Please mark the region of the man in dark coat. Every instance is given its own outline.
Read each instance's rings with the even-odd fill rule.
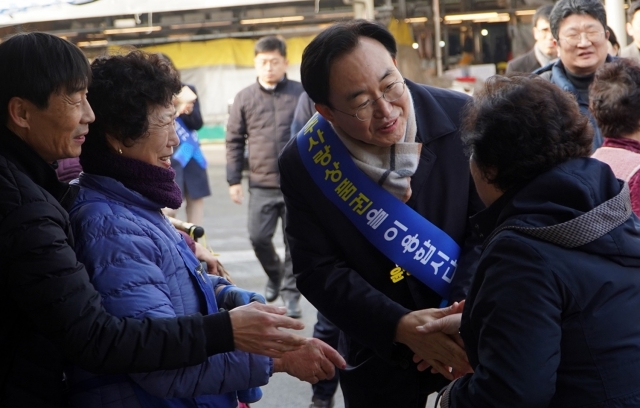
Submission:
[[[126,373],[178,368],[204,362],[209,355],[238,349],[277,357],[283,351],[295,349],[305,342],[303,338],[277,330],[283,326],[302,328],[297,321],[276,314],[285,312],[271,306],[254,304],[228,312],[203,316],[199,314],[172,319],[123,319],[108,315],[102,307],[100,295],[91,284],[85,267],[77,261],[73,248],[73,238],[66,209],[74,202],[78,187],[59,182],[54,169],[57,159],[79,156],[90,123],[95,117],[86,97],[91,72],[87,59],[77,47],[55,36],[42,33],[26,33],[17,35],[0,43],[0,77],[10,80],[0,81],[0,188],[2,195],[0,205],[0,307],[2,314],[0,337],[0,407],[65,407],[63,365],[73,363],[93,372],[108,373]]]
[[[582,113],[588,117],[595,130],[593,141],[593,151],[603,144],[603,137],[599,128],[589,109],[589,86],[593,81],[595,73],[599,67],[612,60],[608,53],[608,43],[609,33],[607,29],[606,14],[603,4],[598,0],[559,0],[554,6],[550,15],[550,20],[551,31],[558,48],[559,59],[533,72],[555,84],[560,88],[571,93],[576,97]]]
[[[549,18],[553,5],[545,5],[538,8],[533,16],[532,21],[533,33],[535,41],[534,47],[526,53],[508,62],[506,70],[506,74],[510,74],[518,72],[523,73],[530,73],[541,67],[546,65],[557,58],[557,49],[551,31],[549,23]]]
[[[445,335],[434,337],[420,336],[415,327],[432,317],[434,310],[443,300],[438,294],[411,275],[396,275],[396,265],[369,241],[323,193],[308,173],[298,149],[299,139],[293,139],[280,155],[281,185],[287,207],[287,235],[290,245],[298,288],[315,307],[341,330],[340,350],[350,367],[340,372],[340,380],[347,407],[424,407],[429,393],[438,390],[446,380],[442,375],[418,371],[413,359],[424,360],[451,378],[445,366],[464,371],[468,369],[462,348]],[[371,22],[357,20],[332,26],[318,35],[304,51],[301,68],[303,86],[316,105],[318,112],[330,123],[359,169],[399,200],[442,230],[463,248],[454,280],[464,278],[475,258],[474,246],[464,244],[470,234],[466,219],[482,207],[475,193],[458,131],[461,111],[468,97],[461,93],[419,85],[403,79],[396,66],[396,43],[385,28]],[[464,297],[463,290],[450,297],[455,301]]]
[[[255,45],[255,65],[258,76],[256,82],[240,91],[235,97],[228,120],[226,138],[227,179],[231,200],[240,205],[243,199],[241,180],[244,163],[245,146],[248,150],[249,176],[249,212],[248,223],[249,237],[256,256],[268,277],[265,292],[266,301],[272,302],[281,295],[287,309],[287,316],[298,318],[302,316],[299,304],[300,293],[296,287],[292,269],[289,247],[285,237],[285,257],[284,262],[277,253],[273,243],[273,237],[279,218],[285,226],[285,205],[280,189],[280,177],[277,164],[278,156],[290,138],[290,128],[299,96],[303,91],[301,83],[287,79],[286,70],[288,64],[285,41],[275,35],[261,38]]]

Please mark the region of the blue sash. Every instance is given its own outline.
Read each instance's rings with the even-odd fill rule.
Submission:
[[[180,140],[180,144],[172,157],[175,160],[179,162],[182,167],[186,167],[187,163],[192,159],[194,159],[202,169],[206,169],[207,165],[206,159],[201,151],[198,139],[197,131],[193,130],[189,130],[180,118],[175,119],[176,127],[176,132]]]
[[[297,143],[300,155],[307,170],[315,182],[329,200],[340,209],[361,233],[379,250],[402,269],[409,272],[445,299],[448,299],[450,284],[456,269],[460,248],[452,238],[372,180],[359,169],[353,161],[348,151],[331,126],[322,116],[316,113],[298,134]],[[392,271],[391,280],[396,282]]]

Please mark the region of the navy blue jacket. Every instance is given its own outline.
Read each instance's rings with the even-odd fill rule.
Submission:
[[[197,313],[212,314],[218,311],[211,280],[216,278],[202,272],[202,267],[179,233],[161,212],[161,206],[112,178],[85,173],[79,177],[80,192],[70,212],[71,223],[77,240],[75,248],[79,260],[85,264],[95,288],[100,292],[105,309],[116,316],[141,319],[147,317],[167,318]],[[266,384],[272,371],[270,358],[239,351],[211,356],[202,364],[179,369],[129,375],[117,383],[110,383],[73,396],[72,407],[139,407],[138,402],[143,407],[193,407],[229,408],[237,405],[236,390],[242,390]],[[69,372],[70,382],[74,385],[95,377],[84,370],[74,369]]]
[[[592,407],[627,408],[640,406],[640,279],[640,231],[636,216],[632,215],[623,224],[587,244],[570,249],[511,230],[501,231],[483,251],[462,318],[461,332],[474,373],[466,376],[454,384],[451,395],[451,408],[494,408],[498,407],[543,408]],[[494,229],[509,225],[532,227],[544,227],[572,220],[617,195],[621,189],[621,181],[617,180],[607,165],[589,157],[569,161],[539,176],[519,191],[506,194],[487,209],[474,217],[473,222],[478,225],[478,233],[486,237]],[[567,236],[581,236],[581,231],[575,230]]]
[[[294,272],[299,290],[313,305],[346,334],[339,348],[349,364],[356,365],[369,355],[375,354],[390,365],[407,367],[407,372],[418,373],[411,361],[412,355],[407,347],[395,345],[393,341],[397,325],[401,317],[413,310],[438,306],[442,298],[411,275],[395,284],[389,277],[395,264],[374,247],[323,194],[311,178],[300,158],[296,139],[292,139],[280,156],[281,186],[287,209],[286,233],[290,245]],[[469,172],[469,167],[458,132],[461,111],[468,97],[462,93],[419,85],[406,80],[413,98],[417,121],[417,140],[423,143],[418,167],[411,181],[412,195],[407,204],[441,229],[463,247],[469,234],[468,217],[483,207],[477,197]],[[466,251],[460,258],[455,277],[463,276],[468,267],[465,260],[470,258]],[[379,377],[380,384],[362,384],[368,387],[384,386],[387,376],[380,372]]]

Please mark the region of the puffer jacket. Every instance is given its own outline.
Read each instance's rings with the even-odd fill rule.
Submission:
[[[301,83],[289,79],[285,77],[273,90],[268,90],[262,87],[258,81],[239,92],[234,99],[227,125],[226,141],[227,179],[229,185],[240,184],[242,177],[245,143],[248,147],[248,161],[250,170],[249,181],[249,186],[253,188],[280,188],[280,175],[278,167],[278,156],[291,137],[290,129],[299,97],[303,90]]]
[[[150,317],[171,317],[197,313],[210,314],[218,311],[210,279],[181,236],[161,212],[161,206],[111,178],[84,173],[79,178],[80,192],[70,212],[73,230],[77,238],[76,251],[80,260],[85,263],[93,284],[102,295],[104,307],[113,315],[137,318]],[[237,403],[236,391],[267,384],[273,366],[269,358],[238,351],[211,356],[204,364],[182,369],[131,375],[127,378],[105,377],[101,379],[79,369],[70,370],[69,375],[72,386],[72,405],[78,407],[235,407]]]
[[[508,407],[531,408],[569,408],[574,407],[631,408],[640,406],[640,264],[640,229],[638,218],[632,213],[627,190],[606,164],[590,158],[580,158],[564,163],[539,176],[519,191],[505,194],[487,209],[472,218],[477,230],[487,240],[462,316],[461,333],[474,374],[466,375],[451,386],[450,406],[456,408],[493,408]]]
[[[31,148],[4,126],[0,126],[0,245],[0,327],[0,407],[20,407],[33,408],[66,406],[63,370],[65,359],[93,371],[107,373],[136,372],[179,367],[203,362],[209,354],[233,350],[233,337],[228,313],[203,317],[199,314],[178,319],[147,320],[123,319],[107,314],[101,304],[100,295],[92,286],[85,268],[77,259],[73,249],[73,238],[66,210],[73,201],[78,188],[58,181],[54,169]]]

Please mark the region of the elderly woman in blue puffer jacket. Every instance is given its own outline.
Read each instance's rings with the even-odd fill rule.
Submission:
[[[217,313],[220,307],[228,309],[256,300],[265,302],[261,295],[239,289],[220,277],[208,275],[182,237],[161,212],[162,207],[179,208],[182,198],[170,160],[173,149],[179,143],[174,126],[175,109],[171,98],[180,88],[179,76],[166,62],[155,55],[135,51],[127,55],[98,59],[92,63],[93,78],[88,98],[96,113],[96,120],[91,126],[80,158],[84,171],[77,182],[81,190],[70,212],[78,257],[86,266],[94,285],[102,295],[104,306],[111,314],[138,318]],[[203,364],[183,369],[114,376],[95,375],[74,367],[68,370],[71,387],[71,405],[77,407],[205,407],[232,408],[240,402],[254,402],[262,395],[258,387],[267,383],[273,372],[284,371],[311,382],[333,376],[333,363],[345,364],[335,351],[319,341],[310,340],[307,346],[276,359],[237,351],[212,356]],[[233,345],[233,339],[222,335],[219,342]]]

